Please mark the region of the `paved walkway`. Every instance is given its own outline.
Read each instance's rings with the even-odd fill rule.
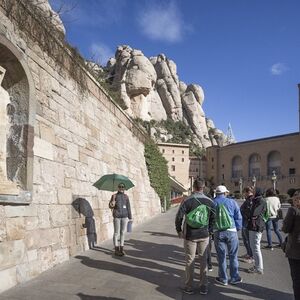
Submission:
[[[112,245],[111,241],[103,243],[96,249],[87,251],[63,264],[43,273],[35,279],[20,285],[0,295],[0,300],[89,300],[108,299],[115,300],[128,299],[132,300],[157,299],[197,299],[201,298],[212,299],[271,299],[293,300],[291,281],[287,260],[280,249],[274,249],[274,251],[263,250],[265,269],[265,275],[253,275],[245,272],[249,265],[241,261],[240,269],[244,282],[237,286],[229,285],[225,287],[215,285],[214,280],[217,274],[217,266],[215,254],[213,252],[213,262],[214,268],[213,272],[209,272],[209,294],[205,296],[199,295],[185,295],[177,288],[182,285],[184,273],[184,255],[182,245],[182,240],[178,239],[174,227],[174,219],[177,207],[164,214],[155,217],[149,221],[134,228],[134,232],[127,235],[126,256],[118,259],[112,255]],[[244,254],[244,250],[241,246],[239,254]]]

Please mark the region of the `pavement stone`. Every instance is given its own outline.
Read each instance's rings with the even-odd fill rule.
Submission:
[[[131,299],[136,300],[165,299],[192,300],[204,297],[208,299],[244,299],[293,300],[292,284],[287,260],[279,247],[271,251],[262,249],[265,267],[264,275],[245,273],[251,265],[240,261],[240,274],[243,278],[243,283],[237,285],[219,286],[214,283],[214,279],[217,275],[217,266],[216,255],[213,250],[213,271],[208,273],[209,277],[209,293],[201,296],[198,291],[196,295],[185,295],[178,288],[183,285],[184,273],[184,262],[183,241],[178,238],[175,231],[174,220],[177,208],[172,208],[166,213],[154,217],[150,220],[133,228],[133,232],[127,234],[125,248],[127,255],[123,257],[114,257],[112,241],[103,242],[94,249],[77,255],[69,261],[43,273],[33,280],[21,284],[1,294],[0,300],[98,300],[103,299],[118,300]],[[241,238],[239,256],[245,253]],[[198,280],[196,263],[195,287]],[[262,245],[266,245],[266,235],[264,234]]]

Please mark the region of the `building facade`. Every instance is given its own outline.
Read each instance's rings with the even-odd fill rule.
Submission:
[[[158,146],[162,154],[168,163],[168,168],[170,176],[174,178],[181,183],[183,187],[187,190],[190,188],[189,179],[189,168],[190,164],[189,153],[189,144],[162,143],[158,143]]]
[[[276,187],[280,193],[285,193],[292,188],[300,188],[300,134],[297,132],[289,134],[271,137],[231,144],[224,147],[214,146],[207,148],[207,174],[206,179],[213,185],[225,184],[231,192],[240,192],[244,186],[255,185],[265,189],[272,187]]]

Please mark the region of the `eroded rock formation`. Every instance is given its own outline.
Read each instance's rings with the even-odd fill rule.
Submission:
[[[197,138],[196,143],[205,148],[212,145],[223,145],[226,139],[224,133],[220,130],[215,128],[214,124],[211,120],[207,121],[202,105],[204,100],[204,93],[201,87],[196,84],[187,84],[179,80],[177,73],[177,65],[163,54],[148,59],[140,50],[133,49],[126,45],[118,47],[114,58],[110,59],[107,64],[107,68],[114,87],[119,91],[121,99],[124,103],[127,112],[130,116],[148,121],[152,119],[158,121],[170,118],[175,121],[183,121],[190,127]]]

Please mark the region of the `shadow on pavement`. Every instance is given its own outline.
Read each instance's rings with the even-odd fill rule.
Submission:
[[[117,258],[115,262],[111,262],[103,260],[98,260],[85,256],[76,256],[76,258],[81,260],[81,263],[91,268],[95,268],[100,270],[109,271],[143,280],[156,286],[156,290],[165,295],[174,299],[178,296],[180,286],[182,285],[184,273],[184,257],[183,248],[175,245],[161,244],[154,243],[138,240],[130,239],[127,243],[130,248],[126,249],[127,255],[121,258]],[[225,287],[219,286],[214,283],[215,278],[210,276],[209,279],[210,284],[208,298],[221,300],[222,299],[264,299],[273,300],[277,299],[286,300],[290,300],[294,298],[291,294],[249,283],[242,283],[236,286],[229,285]],[[201,295],[197,294],[192,296],[184,294],[183,299],[197,299]],[[99,247],[99,251],[111,254],[111,250]],[[117,299],[111,298],[95,297],[90,299]],[[198,267],[195,278],[198,279]],[[80,298],[84,300],[89,298]]]
[[[80,297],[81,300],[124,300],[126,299],[111,297],[97,296],[93,296],[80,293],[78,293],[77,296]]]
[[[178,236],[174,234],[170,234],[161,232],[145,231],[143,232],[148,233],[154,236],[161,236],[174,238],[178,238]]]

